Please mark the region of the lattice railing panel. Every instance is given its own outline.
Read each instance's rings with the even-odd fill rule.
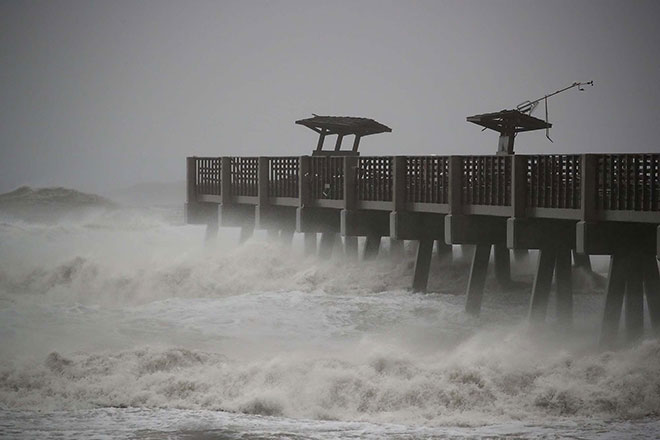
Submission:
[[[310,157],[310,174],[309,178],[310,190],[310,195],[312,199],[343,200],[343,194],[344,177],[343,166],[343,157]]]
[[[356,192],[357,200],[370,201],[392,201],[393,169],[393,161],[392,157],[360,157],[358,160],[358,165],[356,169]]]
[[[610,210],[660,211],[660,154],[620,154],[616,155],[602,155],[598,157],[597,176],[597,209]]]
[[[511,206],[511,156],[466,156],[462,158],[462,178],[463,182],[462,195],[462,202],[467,205]]]
[[[299,190],[298,180],[299,172],[299,157],[274,157],[269,159],[269,197],[290,197],[297,198]]]
[[[527,157],[527,197],[526,204],[530,207],[570,209],[579,209],[581,205],[581,155],[534,155]]]
[[[195,158],[195,178],[196,194],[221,195],[221,158]]]
[[[236,196],[258,196],[258,158],[254,157],[232,157],[230,166],[231,186],[231,195]]]
[[[448,186],[449,182],[448,167],[449,161],[447,157],[432,156],[426,157],[406,157],[406,201],[411,202],[444,204],[448,202]]]

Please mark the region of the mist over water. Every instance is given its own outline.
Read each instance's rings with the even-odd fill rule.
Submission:
[[[67,214],[44,221],[51,206],[32,199],[33,210],[44,210],[38,222],[2,205],[0,210],[0,434],[17,436],[35,429],[47,436],[76,425],[78,437],[94,427],[97,435],[160,438],[158,432],[212,433],[229,438],[242,432],[261,433],[248,438],[435,438],[519,435],[528,438],[565,434],[591,438],[608,431],[654,437],[660,408],[660,344],[653,339],[617,352],[599,352],[594,348],[604,296],[588,287],[575,296],[576,319],[574,329],[559,329],[550,315],[546,333],[532,336],[525,322],[531,274],[519,273],[520,286],[504,292],[489,279],[481,318],[470,317],[463,312],[467,266],[434,262],[430,295],[409,293],[413,256],[411,248],[402,261],[391,261],[385,248],[377,261],[356,263],[339,258],[326,261],[304,256],[298,236],[290,249],[258,232],[246,245],[238,246],[238,230],[222,229],[215,244],[204,245],[204,227],[183,225],[181,207],[164,205],[141,208],[102,203],[68,207]],[[58,207],[66,206],[67,196],[59,193]]]

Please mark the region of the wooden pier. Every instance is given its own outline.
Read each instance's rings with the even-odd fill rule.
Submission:
[[[396,250],[404,239],[419,241],[412,289],[426,291],[434,240],[445,245],[475,244],[466,296],[466,312],[478,314],[481,306],[485,278],[492,248],[498,282],[509,282],[509,250],[540,250],[530,303],[530,319],[534,324],[545,320],[553,275],[556,281],[558,320],[568,325],[572,322],[571,255],[611,255],[602,331],[602,344],[607,346],[615,339],[623,310],[627,338],[638,338],[643,330],[644,291],[653,329],[660,329],[660,285],[656,256],[660,258],[660,154],[515,155],[485,156],[385,156],[381,157],[337,156],[265,157],[188,157],[186,219],[187,223],[243,227],[242,237],[249,237],[253,228],[265,229],[290,239],[294,231],[305,234],[306,252],[316,252],[316,234],[321,234],[319,255],[329,256],[339,235],[343,236],[346,255],[358,259],[357,237],[367,237],[363,258],[376,256],[382,237],[390,237]]]

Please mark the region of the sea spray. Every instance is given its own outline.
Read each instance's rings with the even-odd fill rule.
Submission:
[[[508,291],[488,282],[481,318],[470,317],[463,312],[467,267],[459,265],[451,267],[435,260],[429,295],[408,292],[412,268],[412,248],[401,262],[385,258],[353,265],[340,259],[322,260],[304,256],[297,237],[291,250],[258,234],[243,246],[238,246],[238,231],[223,228],[215,244],[203,245],[203,226],[182,226],[179,208],[163,215],[162,211],[102,208],[68,219],[44,223],[9,219],[0,224],[0,407],[10,411],[91,410],[98,408],[126,408],[207,410],[282,418],[395,423],[424,426],[535,423],[543,425],[578,420],[595,426],[610,420],[634,420],[657,417],[660,410],[660,345],[651,340],[619,352],[600,353],[594,350],[603,297],[593,293],[575,296],[576,325],[572,331],[557,330],[550,313],[547,331],[541,335],[529,334],[525,320],[531,274],[515,274],[524,283]]]
[[[631,419],[657,416],[660,411],[660,343],[650,341],[622,352],[559,356],[534,349],[531,343],[520,340],[520,346],[489,350],[487,356],[479,356],[461,345],[435,356],[423,356],[368,344],[360,355],[354,349],[321,356],[317,353],[293,352],[253,362],[236,361],[218,354],[173,348],[163,350],[150,348],[108,353],[62,355],[54,351],[40,362],[21,365],[3,365],[0,371],[0,400],[4,408],[55,410],[103,407],[134,407],[204,409],[301,418],[423,424],[483,424],[522,419],[537,422],[564,417],[578,418]]]

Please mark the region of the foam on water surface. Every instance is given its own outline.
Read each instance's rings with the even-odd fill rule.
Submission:
[[[128,209],[87,211],[74,220],[42,223],[6,218],[0,225],[0,403],[3,434],[36,433],[38,414],[53,436],[70,428],[70,438],[89,436],[164,438],[210,438],[215,435],[245,438],[463,438],[516,435],[527,438],[549,438],[572,435],[590,439],[631,429],[642,437],[658,431],[654,420],[660,412],[660,344],[653,339],[619,352],[599,353],[594,348],[603,297],[596,293],[576,295],[576,324],[573,330],[557,329],[551,320],[547,334],[531,336],[525,323],[529,284],[506,292],[489,283],[481,319],[463,313],[466,267],[435,267],[429,295],[411,294],[407,289],[412,271],[412,251],[400,262],[381,260],[356,264],[339,259],[326,261],[303,257],[301,243],[295,241],[293,251],[260,235],[238,248],[236,230],[222,230],[216,246],[203,246],[203,227],[181,226],[180,209]],[[529,274],[518,276],[529,283]]]

